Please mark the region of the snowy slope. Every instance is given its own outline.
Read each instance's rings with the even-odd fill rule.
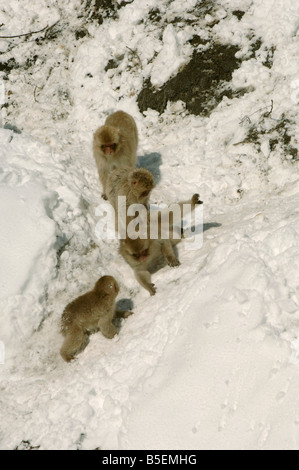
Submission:
[[[18,0],[12,0],[0,10],[0,36],[16,35],[49,27],[48,32],[15,39],[0,39],[0,75],[5,96],[0,133],[0,241],[0,340],[5,347],[5,364],[0,365],[0,448],[79,449],[211,449],[298,449],[299,411],[298,403],[299,319],[298,277],[299,255],[298,103],[299,9],[292,0],[218,0],[209,11],[201,1],[135,0],[114,8],[94,13],[88,1],[70,0],[60,6],[50,0],[22,2],[22,12]],[[158,184],[152,195],[152,201],[169,203],[199,192],[204,202],[204,246],[198,251],[187,250],[183,242],[179,247],[180,268],[164,268],[153,276],[158,289],[153,298],[135,282],[131,270],[117,254],[117,244],[96,238],[97,208],[101,201],[101,190],[91,152],[92,132],[117,108],[130,112],[136,120],[140,135],[139,162],[153,170]],[[141,114],[136,100],[147,77],[159,87],[180,70],[193,54],[190,40],[196,34],[239,47],[240,67],[234,71],[231,86],[248,92],[222,101],[206,118],[188,113],[182,103],[169,103],[162,115],[151,109]],[[119,299],[131,299],[135,315],[123,322],[119,336],[111,341],[99,334],[92,336],[89,346],[72,364],[64,364],[59,354],[60,345],[59,320],[65,304],[90,288],[102,274],[113,274],[121,284]],[[253,44],[261,46],[252,54]],[[244,11],[240,18],[232,12]]]
[[[298,215],[284,219],[285,209],[296,211],[299,203],[290,198],[281,206],[278,198],[263,208],[247,207],[229,215],[229,223],[224,216],[218,218],[222,223],[220,239],[216,234],[207,238],[201,255],[207,255],[200,271],[200,285],[195,282],[197,273],[193,273],[193,283],[189,281],[193,299],[183,319],[174,343],[168,344],[152,378],[146,381],[142,391],[134,394],[133,406],[126,423],[127,432],[122,441],[125,448],[150,449],[263,449],[298,448],[298,373],[295,369],[299,358],[291,354],[287,343],[293,339],[298,331],[296,316],[298,309],[296,293],[293,289],[298,270]]]

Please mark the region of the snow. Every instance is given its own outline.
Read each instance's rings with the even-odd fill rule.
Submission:
[[[241,214],[230,218],[230,225],[223,219],[222,234],[222,243],[212,252],[209,241],[202,250],[206,257],[201,273],[201,285],[196,290],[196,299],[192,301],[174,343],[167,345],[160,363],[152,378],[147,380],[141,392],[135,393],[135,400],[127,422],[128,433],[124,438],[125,448],[148,449],[161,448],[162,441],[164,449],[255,449],[296,448],[298,444],[298,422],[296,418],[298,411],[297,376],[293,374],[288,347],[277,340],[280,335],[286,337],[296,330],[296,321],[293,317],[298,311],[297,298],[291,286],[291,278],[296,278],[297,266],[292,269],[283,263],[298,251],[298,220],[278,228],[261,221],[261,214],[253,214],[240,226]],[[265,218],[275,209],[275,205],[265,210]],[[264,224],[264,235],[261,241],[260,226]]]
[[[164,84],[167,80],[177,73],[180,67],[185,63],[186,59],[181,52],[181,47],[178,40],[174,27],[170,23],[165,29],[163,36],[163,45],[161,50],[156,58],[153,63],[153,67],[151,73],[151,81],[152,85],[158,88]]]
[[[51,281],[51,273],[53,269],[55,254],[53,248],[56,241],[54,222],[47,217],[46,211],[42,200],[43,188],[36,184],[25,184],[20,188],[13,189],[6,186],[0,188],[0,217],[3,222],[0,231],[1,260],[2,268],[0,279],[0,305],[3,300],[2,310],[6,311],[5,304],[12,306],[1,329],[1,338],[7,344],[11,343],[17,332],[18,340],[28,337],[39,324],[43,317],[42,309],[32,308],[32,303],[38,303],[46,284]],[[7,356],[13,351],[6,351]]]
[[[38,186],[33,186],[25,184],[20,192],[19,188],[13,190],[5,186],[0,188],[0,208],[1,220],[6,222],[1,225],[0,241],[1,247],[1,259],[4,265],[7,269],[2,274],[1,283],[0,298],[4,298],[7,295],[13,295],[20,291],[28,278],[28,272],[33,268],[30,264],[42,250],[44,245],[54,236],[52,223],[46,224],[46,213],[39,198],[42,188]],[[14,255],[13,259],[11,256],[12,252]]]
[[[0,12],[1,35],[21,34],[58,23],[55,38],[36,43],[36,36],[13,40],[0,39],[1,63],[14,57],[18,65],[1,84],[7,106],[2,109],[0,137],[0,390],[0,449],[22,448],[25,441],[40,449],[298,449],[299,429],[298,385],[299,337],[299,194],[298,161],[290,151],[298,146],[298,6],[292,0],[218,0],[208,15],[192,23],[195,0],[179,1],[135,0],[118,10],[118,19],[105,18],[102,24],[86,21],[82,2],[70,0],[59,7],[49,0],[36,2],[11,0]],[[109,113],[120,108],[130,112],[136,120],[140,134],[139,161],[152,167],[158,182],[151,199],[153,203],[171,203],[199,192],[204,204],[203,247],[190,251],[185,241],[178,248],[181,265],[178,269],[163,268],[153,276],[158,292],[153,298],[135,281],[130,268],[118,255],[118,241],[100,240],[96,231],[102,194],[91,150],[92,134]],[[161,117],[156,111],[139,112],[136,99],[146,77],[159,87],[191,58],[190,40],[194,34],[208,35],[207,25],[214,24],[211,34],[220,42],[239,45],[242,66],[234,72],[231,84],[234,88],[248,87],[248,92],[237,98],[224,98],[208,117],[190,115],[182,102],[170,103]],[[119,335],[111,341],[99,334],[93,335],[87,349],[71,364],[64,363],[59,354],[62,338],[59,332],[59,320],[65,304],[89,289],[104,274],[114,275],[120,284],[119,299],[132,301],[134,314],[122,323]],[[158,8],[168,25],[148,21],[149,10]],[[261,40],[261,50],[251,59],[252,35]],[[262,64],[273,46],[273,67]],[[187,16],[191,20],[183,27],[172,19]],[[257,140],[251,143],[248,136],[252,128],[259,130]],[[85,27],[86,35],[76,41],[74,32]],[[26,60],[37,55],[36,63],[26,70]],[[117,69],[105,70],[110,59],[117,61]],[[246,12],[240,21],[232,13],[233,9]]]

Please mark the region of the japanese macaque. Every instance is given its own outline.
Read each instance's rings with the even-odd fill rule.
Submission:
[[[126,196],[126,203],[127,207],[133,204],[144,204],[147,208],[150,194],[155,185],[153,175],[147,169],[141,168],[139,169],[124,168],[113,170],[109,175],[107,181],[107,198],[116,211],[117,210],[118,196]]]
[[[107,200],[107,179],[110,172],[114,169],[126,167],[132,168],[136,167],[137,157],[138,133],[135,121],[133,117],[125,112],[121,111],[117,111],[107,117],[104,125],[97,129],[93,137],[93,152],[98,170],[99,176],[103,189],[102,197]]]
[[[90,334],[94,333],[100,330],[105,337],[111,339],[118,333],[117,329],[113,323],[114,318],[126,318],[133,313],[129,311],[117,311],[115,300],[119,292],[119,287],[117,281],[111,276],[104,276],[96,282],[93,290],[79,297],[67,305],[62,315],[61,322],[61,331],[65,339],[60,351],[62,357],[66,362],[70,362],[78,354],[84,350],[88,343]]]
[[[119,252],[127,262],[133,269],[137,281],[153,296],[156,292],[155,286],[151,281],[151,273],[155,271],[161,262],[161,258],[164,258],[169,266],[174,267],[181,265],[175,254],[173,247],[180,242],[181,238],[175,238],[174,234],[175,232],[173,225],[179,223],[175,216],[170,217],[169,239],[161,239],[161,218],[159,215],[158,222],[158,238],[154,239],[150,237],[149,223],[147,229],[148,237],[144,239],[140,238],[132,239],[128,235],[126,239],[120,241],[120,245]],[[194,194],[191,200],[177,203],[182,211],[183,206],[188,204],[192,212],[196,206],[203,203],[199,199],[199,194]],[[182,217],[180,214],[180,223]]]

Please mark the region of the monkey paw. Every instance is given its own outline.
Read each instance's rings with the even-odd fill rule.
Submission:
[[[197,205],[203,204],[203,200],[202,202],[199,198],[200,198],[200,195],[196,193],[196,194],[193,195],[192,199],[192,203],[196,205],[199,204]]]
[[[168,260],[168,265],[171,267],[176,267],[180,266],[181,263],[180,262],[177,258],[173,258],[173,259]]]
[[[156,294],[156,290],[157,290],[154,284],[150,284],[149,287],[149,291],[151,296],[155,295]]]
[[[128,318],[130,316],[134,314],[134,312],[130,311],[126,311],[124,312],[122,317],[124,318]]]
[[[75,354],[69,354],[62,351],[61,350],[61,355],[65,362],[69,363],[74,361],[76,358]]]

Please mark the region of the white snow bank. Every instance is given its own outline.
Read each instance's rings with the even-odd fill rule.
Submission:
[[[0,231],[0,254],[2,269],[0,273],[0,300],[15,294],[21,294],[26,290],[26,286],[31,282],[33,276],[40,277],[40,272],[44,272],[39,265],[47,259],[48,251],[55,241],[55,223],[47,216],[43,200],[43,196],[44,188],[36,184],[25,184],[24,186],[12,189],[6,186],[0,186],[0,218],[1,222]]]
[[[17,343],[26,338],[38,327],[45,315],[43,303],[48,288],[47,286],[55,273],[56,261],[56,224],[49,216],[52,206],[56,204],[57,194],[46,189],[45,185],[30,178],[29,173],[24,170],[15,172],[8,171],[7,163],[15,158],[14,147],[12,145],[9,153],[4,151],[0,160],[0,258],[1,262],[0,277],[0,338],[5,344],[7,357],[14,353],[14,349]],[[5,141],[10,132],[6,131],[1,133],[4,140],[0,146],[5,150]]]
[[[17,346],[31,335],[49,314],[49,309],[46,305],[47,298],[51,293],[52,282],[56,276],[57,252],[68,239],[83,230],[82,227],[88,225],[81,217],[82,213],[79,208],[81,198],[74,175],[69,174],[69,184],[65,182],[67,177],[66,168],[67,160],[53,153],[48,146],[37,141],[28,136],[1,129],[0,134],[0,258],[1,262],[0,277],[0,340],[5,343],[6,357],[16,354]],[[75,225],[70,229],[73,221]]]

